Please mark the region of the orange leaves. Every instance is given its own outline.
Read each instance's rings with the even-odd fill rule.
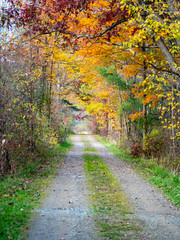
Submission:
[[[134,114],[130,114],[129,116],[132,122],[133,121],[134,121],[138,118],[143,116],[144,114],[144,113],[142,110],[141,112],[137,112]]]
[[[78,28],[82,30],[81,31],[87,30],[87,28],[91,29],[95,29],[93,28],[97,27],[98,23],[98,20],[94,17],[96,16],[94,16],[89,13],[87,18],[87,12],[85,15],[82,11],[78,16]]]
[[[145,104],[149,104],[150,103],[149,107],[150,106],[151,107],[155,106],[155,104],[159,101],[159,97],[156,95],[152,94],[148,94],[143,98],[142,103]]]
[[[145,104],[150,104],[150,107],[153,107],[158,102],[160,98],[160,94],[162,91],[160,88],[158,91],[158,85],[154,83],[151,79],[147,77],[144,81],[141,82],[132,89],[133,94],[138,98],[142,99],[142,103]]]
[[[139,71],[139,66],[134,64],[126,64],[128,65],[124,65],[126,66],[120,71],[124,73],[127,78],[129,78],[137,75]]]

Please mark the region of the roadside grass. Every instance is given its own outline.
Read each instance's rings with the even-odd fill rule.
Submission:
[[[127,151],[127,150],[120,148],[114,144],[111,143],[105,139],[99,136],[97,136],[98,141],[99,141],[105,145],[116,157],[120,158],[125,161],[130,163],[136,170],[138,173],[151,183],[157,188],[161,190],[168,198],[170,200],[179,207],[180,207],[180,175],[176,174],[173,172],[169,170],[162,165],[158,165],[158,164],[155,160],[151,159],[146,159],[142,157],[134,157],[130,155]]]
[[[84,156],[85,164],[85,170],[87,178],[87,183],[89,188],[94,215],[96,225],[101,234],[104,239],[109,239],[116,240],[120,239],[122,240],[133,239],[140,239],[140,232],[141,230],[139,226],[141,224],[137,220],[133,220],[132,214],[133,210],[125,194],[122,190],[119,183],[110,170],[105,164],[103,160],[99,156],[95,155],[88,155],[90,154]]]
[[[28,228],[28,224],[30,219],[32,215],[32,210],[39,205],[41,201],[46,195],[47,191],[47,187],[55,176],[64,156],[65,152],[69,150],[72,144],[67,142],[61,145],[55,147],[47,149],[43,148],[43,156],[38,156],[35,162],[28,161],[25,166],[14,175],[12,176],[9,175],[4,177],[0,182],[0,239],[4,240],[9,239],[18,240],[23,239],[23,232]]]

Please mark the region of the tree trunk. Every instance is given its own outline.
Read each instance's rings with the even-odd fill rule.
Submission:
[[[34,113],[32,109],[34,102],[34,79],[32,79],[33,75],[33,63],[32,50],[33,52],[32,46],[32,42],[30,39],[29,53],[30,63],[29,67],[30,71],[30,101],[29,118],[30,135],[29,140],[31,150],[34,151],[35,146],[34,133],[34,121],[35,123],[34,119],[35,119]]]
[[[171,152],[172,156],[172,160],[175,156],[175,136],[174,121],[174,113],[173,104],[174,106],[173,101],[173,95],[174,89],[172,86],[172,99],[171,97],[172,101],[171,114],[171,122],[172,126],[171,129],[171,133],[172,137],[171,135],[172,139],[172,154]]]
[[[126,120],[124,112],[122,113],[123,117],[123,120],[125,131],[127,135],[128,139],[129,138],[128,129]],[[119,101],[122,106],[122,100],[120,90],[118,85],[118,91]]]
[[[143,103],[143,150],[145,150],[145,142],[147,130],[147,104],[145,103]],[[144,59],[143,66],[143,81],[145,81],[146,77],[147,65],[146,61]],[[145,46],[144,44],[142,48],[143,52],[145,52]],[[146,95],[144,92],[143,99],[145,99]]]
[[[145,150],[145,144],[147,129],[147,105],[145,104],[143,104],[143,150]]]

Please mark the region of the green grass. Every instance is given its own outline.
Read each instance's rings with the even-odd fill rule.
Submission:
[[[83,153],[97,153],[98,152],[97,149],[96,149],[92,147],[85,147],[87,148],[83,149]]]
[[[91,153],[96,153],[99,151],[97,149],[91,146],[90,141],[86,140],[82,140],[83,143],[85,147],[82,152],[88,154],[88,153],[93,154]]]
[[[114,240],[121,239],[132,239],[133,235],[133,240],[140,239],[140,229],[137,223],[137,220],[135,221],[131,218],[133,210],[129,203],[127,198],[125,194],[122,190],[119,183],[112,173],[108,168],[100,157],[95,155],[84,155],[85,165],[85,170],[87,177],[87,184],[88,184],[91,197],[91,201],[92,205],[95,215],[95,222],[104,239],[110,239]]]
[[[16,175],[12,176],[5,176],[0,182],[0,239],[2,240],[11,239],[16,240],[23,239],[22,235],[24,230],[28,228],[28,222],[32,213],[33,209],[38,206],[42,199],[46,194],[47,187],[53,178],[57,174],[57,170],[63,158],[63,154],[70,148],[71,144],[66,142],[65,144],[57,146],[52,149],[43,149],[43,156],[37,158],[35,162],[27,161],[26,165],[18,171]]]
[[[163,192],[169,199],[170,200],[179,207],[180,207],[180,175],[174,173],[163,166],[158,164],[155,160],[136,157],[131,156],[125,149],[119,148],[115,145],[109,142],[105,139],[98,136],[98,140],[106,146],[110,151],[114,153],[115,156],[128,162],[136,169],[136,171],[151,183]]]

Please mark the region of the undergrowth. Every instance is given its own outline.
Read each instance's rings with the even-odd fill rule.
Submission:
[[[22,239],[22,232],[28,229],[28,222],[32,213],[33,209],[38,206],[38,205],[42,199],[46,194],[46,189],[53,177],[57,174],[57,170],[65,152],[71,147],[71,143],[67,142],[52,148],[46,148],[42,149],[43,154],[35,159],[37,161],[27,161],[25,165],[14,175],[12,176],[9,175],[4,177],[0,182],[0,239],[3,240],[10,239],[17,240]]]
[[[110,170],[99,156],[92,154],[97,151],[91,147],[87,148],[83,151],[89,153],[88,149],[91,148],[92,155],[84,155],[85,165],[85,169],[87,177],[87,182],[89,187],[93,209],[95,214],[95,222],[102,235],[105,239],[110,239],[114,240],[121,239],[133,239],[140,239],[139,233],[140,229],[137,223],[137,220],[133,220],[131,216],[133,211],[133,210],[120,186],[120,184],[117,180],[112,174]]]
[[[142,176],[159,189],[164,192],[164,193],[169,199],[170,200],[179,207],[180,207],[180,176],[166,168],[162,165],[158,165],[158,163],[152,159],[146,159],[142,157],[134,157],[129,154],[127,150],[120,148],[114,144],[111,143],[105,139],[101,137],[97,136],[98,140],[106,146],[110,151],[114,153],[115,156],[124,160],[125,161],[129,162],[137,171]]]

